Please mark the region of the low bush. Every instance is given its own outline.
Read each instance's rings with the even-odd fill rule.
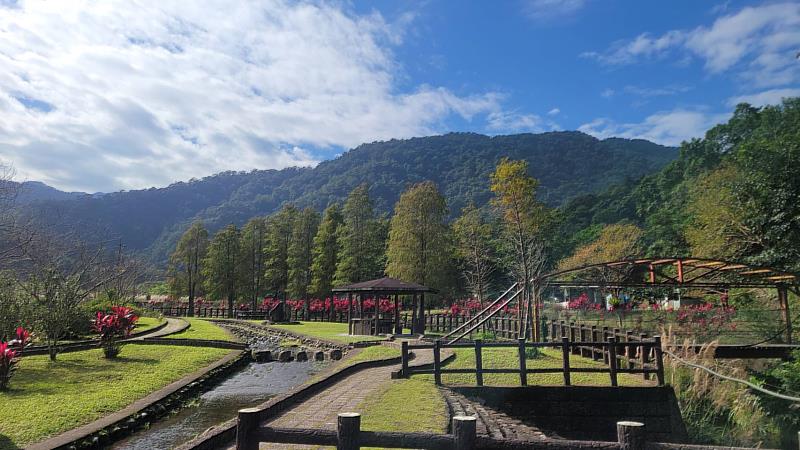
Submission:
[[[102,348],[106,358],[115,358],[121,350],[122,344],[121,339],[129,336],[139,318],[131,309],[123,306],[112,306],[110,313],[105,313],[99,310],[96,314],[94,326],[94,330],[99,334]]]

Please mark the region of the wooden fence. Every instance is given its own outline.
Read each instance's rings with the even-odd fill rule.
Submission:
[[[648,379],[650,374],[655,374],[659,385],[664,385],[664,371],[660,335],[650,340],[618,342],[616,337],[610,336],[606,342],[596,341],[571,340],[565,336],[558,342],[527,342],[523,339],[519,339],[515,342],[504,342],[484,343],[479,338],[472,343],[456,343],[448,344],[438,340],[431,344],[410,344],[405,340],[401,345],[402,367],[402,377],[408,377],[414,374],[433,374],[436,385],[442,385],[441,374],[468,373],[475,374],[477,386],[483,386],[483,374],[518,373],[521,385],[526,387],[528,374],[545,373],[563,373],[564,385],[571,385],[571,373],[609,373],[611,386],[617,386],[619,373],[641,374],[644,379]],[[527,369],[526,364],[526,348],[561,348],[562,356],[561,367]],[[441,366],[441,352],[442,348],[474,348],[476,364],[476,368],[456,369],[446,369]],[[483,368],[483,348],[517,348],[519,366],[512,368]],[[570,366],[570,355],[589,350],[592,354],[608,354],[607,367],[575,368]],[[428,349],[433,351],[433,368],[409,367],[410,351],[416,349]],[[640,355],[653,355],[652,359],[641,358],[637,368],[627,357],[629,348],[638,349]],[[621,347],[626,348],[625,353],[617,354]],[[628,364],[620,364],[620,359],[628,362]]]
[[[493,333],[497,338],[510,339],[518,338],[519,322],[516,316],[499,313],[489,319],[474,331],[474,333]],[[425,325],[426,331],[445,334],[451,332],[471,319],[471,317],[439,313],[434,314],[426,314],[425,319]],[[410,319],[407,314],[404,314],[402,320],[404,324],[410,323]]]
[[[361,430],[361,416],[357,413],[338,413],[337,430],[285,428],[262,426],[258,407],[239,410],[236,431],[236,450],[257,450],[260,443],[271,443],[322,446],[334,446],[339,450],[357,450],[363,447],[442,450],[491,450],[495,449],[518,450],[543,449],[550,450],[587,449],[628,450],[748,450],[739,448],[669,443],[648,442],[644,424],[639,422],[621,421],[616,423],[617,442],[569,440],[546,438],[533,441],[514,439],[499,439],[477,434],[477,419],[472,416],[453,416],[450,434],[408,432],[377,432]]]
[[[341,323],[347,323],[347,312],[335,311],[332,316],[329,312],[324,311],[312,312],[307,313],[302,310],[289,310],[289,320],[296,321],[329,321]],[[267,309],[248,310],[242,310],[234,308],[232,317],[245,320],[267,320],[269,313]],[[194,313],[194,317],[209,318],[223,318],[227,317],[228,309],[223,307],[196,307]],[[166,316],[188,316],[188,307],[164,306],[148,306],[152,310]]]
[[[258,450],[260,442],[322,446],[334,446],[339,450],[356,450],[364,447],[447,450],[506,449],[540,448],[557,450],[564,449],[618,449],[645,450],[646,441],[643,424],[634,422],[619,422],[617,426],[618,442],[579,441],[550,439],[531,441],[492,438],[476,434],[476,418],[471,416],[454,416],[452,422],[452,433],[448,434],[402,432],[374,432],[361,430],[361,416],[357,413],[339,413],[336,430],[314,429],[279,428],[260,425],[259,412],[257,408],[239,410],[236,440],[236,450]]]

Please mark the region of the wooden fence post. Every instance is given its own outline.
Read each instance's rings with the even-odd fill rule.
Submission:
[[[646,446],[646,441],[645,428],[644,424],[639,422],[622,421],[617,423],[617,436],[619,445],[621,450],[645,450]]]
[[[476,366],[476,384],[479,386],[483,386],[483,378],[482,355],[482,339],[475,339],[474,343]]]
[[[433,353],[434,363],[434,376],[436,385],[442,385],[441,378],[441,370],[440,351],[441,341],[438,339],[434,341]]]
[[[598,341],[598,337],[597,326],[592,324],[591,329],[591,338],[592,342],[596,342]],[[592,346],[592,360],[598,360],[599,358],[597,354],[597,348],[596,346]],[[601,350],[602,352],[602,347]]]
[[[410,375],[409,370],[409,356],[408,341],[401,341],[401,356],[402,366],[401,370],[402,372],[401,376],[408,379]]]
[[[476,446],[476,418],[472,416],[453,416],[452,425],[454,441],[454,450],[473,450]]]
[[[617,386],[617,362],[616,348],[617,338],[614,336],[608,338],[608,356],[610,372],[611,384],[613,386]]]
[[[259,416],[260,410],[257,408],[247,408],[238,410],[238,416],[236,432],[236,450],[257,450],[259,446],[259,441],[255,439],[252,432],[258,428],[259,424]]]
[[[361,414],[357,413],[339,413],[337,417],[337,450],[359,450]]]
[[[602,337],[603,342],[608,342],[609,340],[609,327],[603,325],[602,330]],[[608,349],[610,347],[601,347],[601,351],[602,349],[604,363],[609,364],[609,357],[608,359],[609,354]]]
[[[641,345],[640,348],[640,363],[643,370],[649,363],[649,356],[650,348],[643,344]],[[643,343],[648,336],[644,333],[640,333],[640,341]],[[643,373],[642,376],[644,380],[649,380],[650,377],[648,373]]]
[[[654,336],[654,345],[656,368],[657,372],[656,374],[659,386],[663,386],[665,384],[664,375],[663,355],[662,351],[661,342],[661,336]]]
[[[625,354],[628,361],[628,369],[635,369],[635,354],[636,350],[635,346],[631,345],[627,345]],[[626,342],[633,342],[633,331],[626,331]]]
[[[571,386],[570,371],[570,350],[569,339],[563,336],[562,341],[563,370],[564,382],[566,386]]]
[[[521,386],[527,386],[527,374],[526,361],[525,342],[525,338],[519,338],[518,341],[519,365],[520,369],[520,380]]]

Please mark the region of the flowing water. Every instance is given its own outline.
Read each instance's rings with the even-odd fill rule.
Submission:
[[[234,418],[239,409],[255,406],[304,382],[323,367],[325,363],[313,362],[294,362],[282,363],[275,362],[259,364],[252,363],[230,377],[211,390],[203,394],[188,406],[171,416],[166,417],[151,425],[149,429],[140,431],[122,441],[117,442],[111,449],[127,449],[143,450],[173,448],[193,438],[210,427]]]

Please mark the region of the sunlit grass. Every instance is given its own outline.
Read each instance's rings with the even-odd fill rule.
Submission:
[[[212,340],[235,341],[236,339],[224,329],[210,321],[196,318],[183,318],[190,322],[190,327],[182,332],[173,335],[165,336],[169,338],[182,339],[199,339]]]
[[[60,354],[57,361],[51,362],[46,355],[23,357],[7,392],[0,392],[0,450],[12,449],[35,442],[85,424],[123,408],[135,401],[225,356],[231,350],[195,347],[127,344],[123,347],[119,358],[111,360],[104,359],[101,349]]]
[[[381,340],[386,339],[380,336],[361,336],[363,335],[352,336],[348,335],[348,324],[344,323],[320,322],[301,322],[297,324],[281,324],[269,325],[269,327],[293,332],[315,338],[341,343],[350,343],[364,341]]]

